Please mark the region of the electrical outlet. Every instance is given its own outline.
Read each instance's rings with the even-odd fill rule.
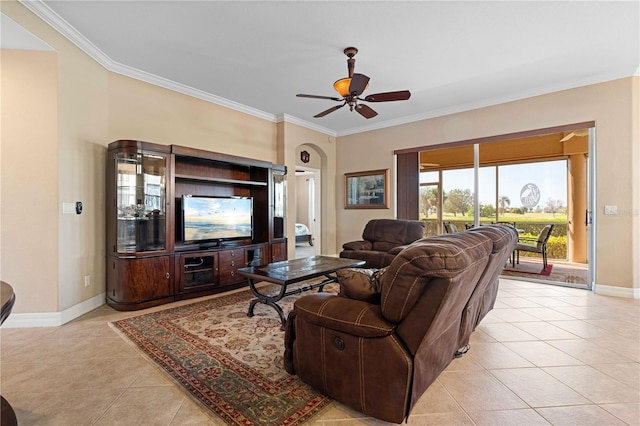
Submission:
[[[86,287],[90,286],[91,282],[90,277],[90,275],[85,275],[84,278],[84,283],[85,287]]]

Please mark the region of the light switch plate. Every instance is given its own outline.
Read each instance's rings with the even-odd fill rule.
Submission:
[[[75,203],[67,202],[63,202],[62,204],[63,210],[63,214],[75,214],[76,210],[76,208]]]
[[[618,206],[616,205],[605,205],[604,208],[604,214],[607,215],[617,215],[618,213]]]

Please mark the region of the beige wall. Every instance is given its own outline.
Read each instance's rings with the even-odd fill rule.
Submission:
[[[53,52],[37,52],[13,50],[1,50],[2,123],[0,168],[1,174],[0,203],[2,216],[0,234],[2,279],[12,285],[17,295],[14,311],[19,312],[28,309],[38,312],[53,312],[58,310],[58,216],[59,210],[58,203],[57,82],[57,55]]]
[[[1,3],[3,12],[53,48],[56,52],[45,52],[57,59],[48,67],[31,66],[31,72],[46,75],[51,90],[31,93],[31,104],[51,102],[52,106],[46,113],[36,114],[28,120],[12,121],[17,130],[2,141],[5,151],[22,146],[20,135],[37,131],[42,134],[26,152],[47,155],[49,168],[40,167],[31,177],[34,187],[45,188],[51,204],[43,209],[38,219],[46,229],[42,232],[34,229],[32,237],[19,239],[2,238],[3,251],[30,252],[32,256],[23,256],[12,261],[4,256],[2,260],[2,278],[11,282],[17,293],[15,313],[64,313],[51,321],[67,321],[78,315],[72,308],[82,302],[93,299],[94,305],[100,302],[104,289],[104,174],[107,121],[107,71],[74,45],[14,0]],[[84,202],[83,214],[62,214],[62,203]],[[25,75],[22,82],[14,82],[22,93],[28,93],[38,77]],[[3,191],[2,204],[10,207],[19,201],[19,197]],[[7,213],[3,229],[12,229],[21,216]],[[10,68],[19,66],[19,61],[3,52],[3,67]],[[2,174],[9,181],[20,182],[18,173],[3,168]],[[16,107],[16,103],[3,90],[2,103],[10,110]],[[24,190],[24,195],[39,199],[37,188]],[[44,52],[24,52],[23,56],[33,58]],[[54,124],[36,129],[43,120],[51,120]],[[91,285],[85,288],[84,275],[90,275]],[[40,259],[35,266],[31,258],[35,255]],[[47,268],[47,262],[55,262],[55,267]]]
[[[109,103],[109,141],[120,139],[132,139],[169,145],[174,144],[273,162],[277,162],[276,127],[274,123],[195,98],[117,74],[110,73],[108,93]]]
[[[438,144],[590,121],[596,121],[596,177],[596,267],[596,284],[638,289],[640,285],[637,262],[640,257],[638,246],[640,235],[638,200],[640,192],[640,179],[637,172],[640,167],[638,124],[638,84],[639,77],[632,77],[521,100],[504,104],[369,132],[346,136],[338,138],[337,177],[349,172],[385,168],[394,169],[393,150]],[[353,223],[364,223],[374,217],[394,217],[394,210],[344,210],[342,198],[345,190],[338,181],[336,192],[338,199],[337,222],[337,241],[339,245],[359,236],[359,228]],[[620,213],[616,216],[604,216],[603,205],[617,205]],[[395,178],[390,184],[395,188]]]

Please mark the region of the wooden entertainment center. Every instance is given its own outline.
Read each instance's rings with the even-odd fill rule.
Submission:
[[[286,186],[286,167],[267,162],[174,145],[163,145],[131,140],[119,140],[109,144],[108,151],[106,190],[107,204],[107,304],[118,310],[137,310],[174,301],[216,293],[247,285],[247,280],[236,272],[238,268],[263,265],[287,259],[287,240],[285,236]],[[252,202],[251,236],[198,243],[193,241],[185,243],[182,204],[183,197],[189,195],[207,197],[239,197],[250,198]]]

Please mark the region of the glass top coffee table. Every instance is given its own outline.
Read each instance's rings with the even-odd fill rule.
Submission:
[[[281,320],[281,329],[284,330],[286,319],[282,309],[276,302],[287,296],[304,292],[316,288],[322,291],[324,286],[336,281],[335,272],[340,269],[363,266],[365,261],[352,259],[348,259],[326,256],[314,256],[312,257],[283,261],[260,266],[242,268],[238,269],[239,273],[248,279],[250,288],[256,298],[251,301],[247,315],[251,317],[254,313],[254,308],[257,303],[262,303],[273,307],[279,315]],[[264,281],[280,285],[280,292],[274,296],[261,293],[255,284]],[[321,282],[287,291],[287,286],[321,276],[326,278]]]

